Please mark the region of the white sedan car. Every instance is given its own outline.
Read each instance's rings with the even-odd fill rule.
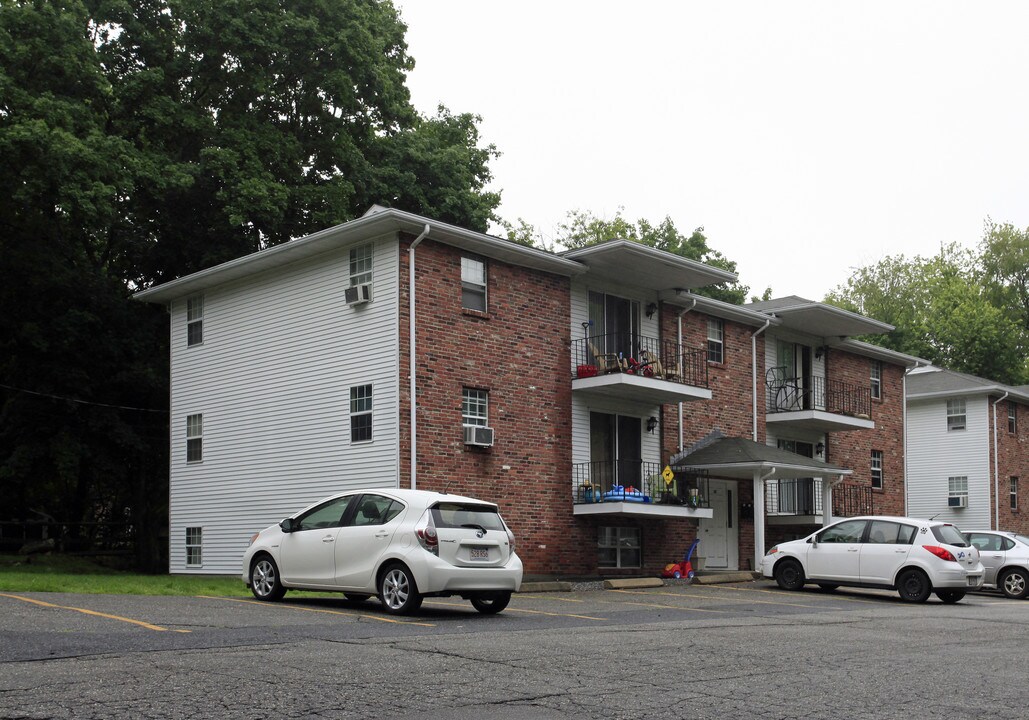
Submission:
[[[964,533],[972,545],[978,549],[985,569],[985,587],[996,588],[1012,599],[1022,599],[1029,595],[1029,537],[1012,532],[984,530],[982,531],[968,531]]]
[[[903,600],[924,603],[933,592],[945,603],[954,603],[963,598],[967,591],[980,589],[984,581],[984,570],[978,550],[972,546],[955,526],[942,522],[900,517],[873,516],[847,519],[828,526],[801,540],[780,543],[770,549],[761,562],[764,577],[774,578],[782,589],[798,590],[806,583],[814,583],[827,591],[843,585],[897,590]]]
[[[388,613],[405,614],[418,610],[425,596],[460,595],[482,613],[495,614],[506,608],[512,593],[520,588],[523,566],[515,551],[515,537],[499,514],[497,505],[467,497],[425,491],[368,489],[333,495],[253,535],[243,558],[243,579],[258,600],[279,600],[289,588],[342,592],[351,601],[361,602],[376,594]]]

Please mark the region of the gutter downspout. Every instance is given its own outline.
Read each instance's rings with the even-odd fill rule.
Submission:
[[[415,248],[430,232],[430,224],[425,224],[424,229],[411,244],[408,249],[409,257],[409,313],[410,383],[410,449],[410,489],[417,489],[417,415],[416,386],[416,329],[415,312],[416,308],[415,295]]]
[[[680,355],[678,363],[682,363],[681,353],[682,349],[682,320],[683,316],[694,309],[697,304],[697,300],[694,296],[691,306],[678,313],[677,322],[677,347]],[[684,404],[681,400],[678,404],[678,451],[682,452],[683,448],[684,438],[683,413]]]
[[[752,403],[753,441],[758,443],[758,414],[757,391],[757,367],[756,340],[757,336],[763,333],[770,326],[771,318],[766,321],[765,325],[752,334]]]
[[[1009,396],[1009,392],[1005,391],[1004,395],[993,403],[993,445],[994,467],[994,494],[995,498],[994,517],[994,524],[992,529],[996,530],[1000,530],[999,519],[999,508],[1000,504],[999,495],[999,435],[997,423],[997,405]]]

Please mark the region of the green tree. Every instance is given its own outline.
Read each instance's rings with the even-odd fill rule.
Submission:
[[[1022,231],[1009,223],[999,224],[988,220],[980,248],[979,265],[985,287],[990,294],[993,304],[1002,309],[1029,334],[1029,227]]]
[[[829,294],[827,302],[858,312],[894,325],[897,329],[888,334],[869,337],[868,341],[928,360],[943,367],[1006,383],[1024,382],[1024,352],[1019,325],[992,301],[990,292],[975,269],[978,261],[974,253],[951,244],[934,257],[908,259],[903,256],[888,257],[874,265],[859,269],[846,283]]]
[[[160,310],[132,301],[130,292],[357,217],[375,202],[486,230],[500,197],[485,190],[496,148],[480,147],[476,116],[440,110],[434,117],[421,116],[411,105],[405,79],[412,66],[397,9],[386,0],[0,0],[0,256],[0,492],[5,516],[24,516],[34,510],[67,521],[123,516],[129,507],[137,526],[149,523],[161,512],[166,483],[167,319]]]

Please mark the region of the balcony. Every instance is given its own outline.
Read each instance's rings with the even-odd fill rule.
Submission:
[[[768,424],[788,423],[792,426],[820,432],[835,432],[868,429],[874,429],[871,413],[871,392],[868,386],[855,385],[819,376],[799,377],[788,377],[784,367],[773,367],[766,374],[767,401],[766,410],[766,420]]]
[[[766,524],[771,525],[822,525],[822,478],[802,478],[765,481],[765,506]],[[875,514],[874,495],[870,487],[840,484],[832,489],[832,517],[843,518]]]
[[[626,333],[617,333],[587,337],[572,343],[572,391],[597,394],[612,398],[656,404],[672,403],[711,398],[711,392],[708,388],[708,372],[706,350],[685,348],[677,343]]]
[[[712,518],[713,513],[708,504],[708,479],[701,475],[677,475],[668,482],[662,475],[663,466],[659,463],[635,461],[599,461],[573,465],[573,514],[577,516],[594,515],[642,516],[661,519],[690,518]]]

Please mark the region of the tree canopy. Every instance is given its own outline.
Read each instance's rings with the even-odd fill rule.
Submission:
[[[868,341],[928,360],[937,365],[1011,385],[1029,382],[1029,306],[1019,303],[1026,279],[1027,235],[1009,226],[989,223],[978,251],[967,250],[953,244],[942,248],[937,256],[908,258],[901,255],[886,258],[871,266],[858,269],[847,282],[830,293],[826,301],[892,324],[897,328],[891,334],[869,337]]]
[[[529,223],[521,219],[516,223],[502,222],[509,240],[550,251],[561,248],[574,249],[620,239],[628,240],[669,252],[731,272],[736,272],[736,263],[726,258],[719,252],[709,247],[703,227],[698,227],[688,235],[680,232],[668,215],[656,225],[643,217],[633,222],[625,218],[621,207],[612,220],[598,218],[588,211],[574,210],[568,212],[565,221],[559,225],[558,237],[551,244],[544,240]],[[737,283],[692,289],[697,293],[735,304],[745,303],[748,288]]]
[[[406,28],[391,2],[355,0],[0,0],[0,291],[0,486],[8,513],[25,515],[31,508],[70,522],[98,515],[98,508],[137,507],[139,477],[166,475],[167,432],[153,412],[167,406],[166,319],[160,311],[129,300],[130,292],[357,217],[375,203],[400,208],[485,232],[500,200],[486,189],[496,148],[480,145],[477,116],[440,108],[434,117],[419,114],[411,105],[405,78],[414,65],[404,39]]]

